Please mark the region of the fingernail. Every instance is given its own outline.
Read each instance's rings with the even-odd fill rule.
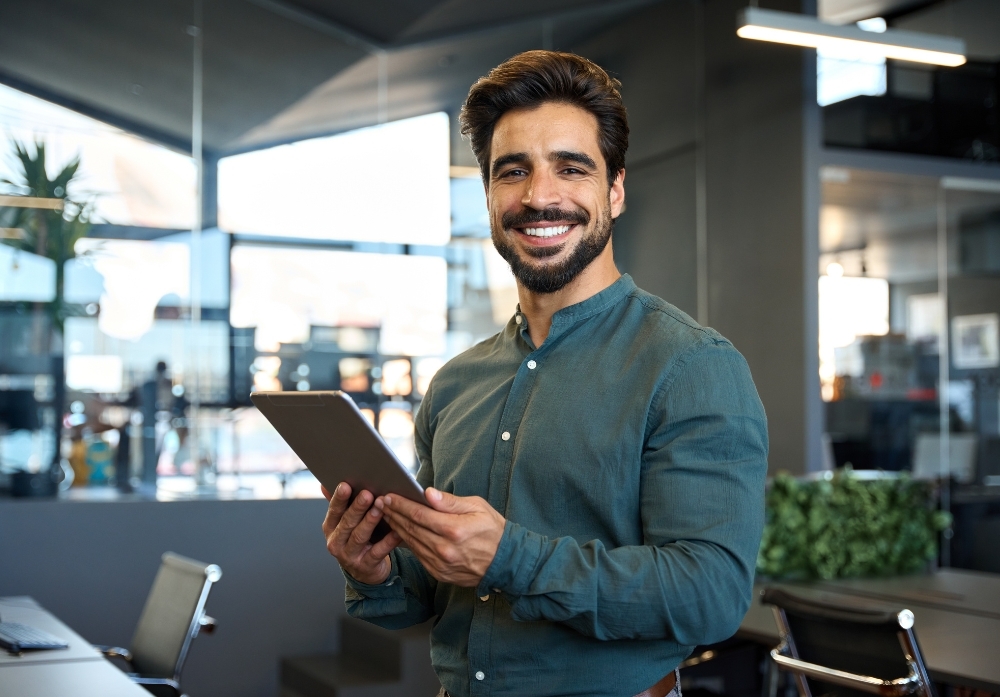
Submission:
[[[381,511],[380,510],[376,508],[372,508],[370,512],[370,515],[375,518],[377,518],[381,515]]]
[[[426,491],[428,498],[435,501],[440,501],[442,498],[441,492],[434,488],[428,488]]]
[[[335,489],[334,494],[334,496],[338,496],[340,493],[343,487],[343,483],[339,483]]]
[[[391,496],[387,495],[384,498],[384,503],[387,505],[391,505],[392,501]]]

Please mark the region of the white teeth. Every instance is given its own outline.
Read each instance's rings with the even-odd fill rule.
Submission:
[[[560,235],[568,232],[572,225],[561,225],[563,226],[547,227],[529,227],[523,228],[523,232],[528,235],[545,238]]]

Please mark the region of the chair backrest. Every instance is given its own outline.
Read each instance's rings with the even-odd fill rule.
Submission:
[[[148,596],[133,637],[130,649],[133,655],[133,666],[140,675],[178,679],[191,642],[199,632],[206,602],[212,584],[221,578],[221,569],[215,564],[206,564],[168,552],[162,556],[162,562]]]
[[[909,610],[893,611],[835,605],[793,595],[780,589],[766,588],[762,595],[762,602],[773,606],[782,641],[770,654],[779,667],[794,674],[802,697],[858,697],[871,694],[893,697],[918,693],[926,697],[935,697],[913,629],[913,614]]]

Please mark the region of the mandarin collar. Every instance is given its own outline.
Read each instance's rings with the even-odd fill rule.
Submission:
[[[575,324],[607,310],[636,290],[636,286],[629,274],[623,274],[611,285],[594,295],[580,302],[561,309],[553,315],[549,334],[542,346],[547,345],[553,339]],[[514,321],[522,338],[529,346],[534,347],[528,332],[527,318],[522,312],[518,303],[515,314]]]

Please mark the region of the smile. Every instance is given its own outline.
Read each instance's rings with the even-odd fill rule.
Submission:
[[[520,230],[524,233],[531,236],[545,238],[552,237],[564,234],[570,230],[574,225],[559,225],[561,226],[539,227],[525,227]]]

